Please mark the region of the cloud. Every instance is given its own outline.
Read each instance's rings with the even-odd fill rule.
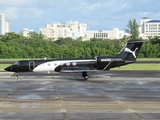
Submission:
[[[20,19],[18,18],[24,19],[22,18],[23,16],[26,20],[27,17],[33,18],[37,18],[42,17],[42,15],[48,10],[43,9],[45,8],[41,8],[37,5],[40,3],[36,3],[39,1],[37,0],[15,0],[9,1],[11,0],[5,0],[4,2],[0,1],[0,13],[2,13],[6,14],[7,17],[13,20],[16,19]]]
[[[143,1],[137,0],[86,0],[45,0],[47,1],[41,0],[1,0],[0,3],[0,13],[4,13],[11,21],[12,30],[20,31],[17,29],[21,29],[25,27],[34,28],[38,29],[43,26],[48,22],[52,21],[56,21],[64,23],[64,22],[72,20],[76,20],[80,22],[86,23],[90,29],[111,29],[114,27],[118,27],[122,29],[127,26],[125,25],[127,24],[129,19],[137,19],[137,23],[140,18],[141,18],[146,16],[151,18],[156,19],[160,18],[160,14],[159,9],[160,3],[155,0],[147,0]]]
[[[15,7],[8,7],[4,10],[1,10],[1,13],[3,13],[7,16],[6,17],[10,19],[10,18],[15,19],[19,18],[18,17],[18,16],[17,12],[19,10]]]
[[[1,1],[0,2],[0,6],[5,6],[16,7],[27,6],[31,6],[38,2],[38,0],[3,0]]]
[[[106,7],[108,10],[110,10],[111,12],[114,12],[118,10],[121,10],[122,8],[124,9],[127,6],[127,3],[124,0],[118,0],[117,2],[116,0],[108,0],[108,1],[106,1],[103,5],[104,7]],[[123,7],[124,7],[124,8]]]
[[[122,5],[122,9],[124,9],[127,5],[127,3],[126,3]]]
[[[102,5],[99,3],[93,3],[95,4],[86,5],[88,4],[83,4],[83,8],[87,10],[94,10],[100,7]]]
[[[30,11],[32,12],[35,18],[38,18],[42,16],[45,12],[44,10],[35,8],[32,8]]]
[[[16,19],[25,20],[34,20],[39,19],[44,16],[45,12],[43,9],[34,8],[31,8],[27,9],[21,9],[21,12],[20,9],[17,13],[19,16],[20,17]]]

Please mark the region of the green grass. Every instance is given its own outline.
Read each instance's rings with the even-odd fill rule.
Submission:
[[[119,68],[112,68],[112,70],[160,70],[160,64],[130,64],[128,65],[122,66]]]
[[[13,61],[26,60],[33,60],[33,58],[31,59],[28,58],[24,59],[20,59],[16,58],[18,59],[0,59],[0,61]],[[37,57],[36,61],[38,59]],[[42,59],[43,59],[43,58],[42,57]]]
[[[160,58],[139,58],[136,60],[140,61],[138,60],[150,61],[155,61],[153,60],[157,61],[160,61]]]
[[[0,70],[3,71],[4,69],[5,68],[11,65],[9,64],[0,64]]]

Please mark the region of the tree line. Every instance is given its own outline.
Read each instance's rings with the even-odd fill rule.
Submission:
[[[74,40],[71,38],[59,38],[58,40],[54,41],[51,39],[44,39],[44,36],[35,32],[31,32],[28,38],[20,35],[13,32],[6,33],[5,35],[0,35],[0,58],[45,58],[43,57],[52,58],[88,58],[102,55],[104,56],[108,56],[118,54],[125,44],[127,40],[138,40],[143,38],[139,38],[138,27],[138,26],[135,19],[134,20],[130,20],[127,26],[126,32],[131,35],[129,36],[124,36],[122,39],[118,40],[105,40],[93,38],[89,41],[82,41],[81,36],[78,40]],[[156,36],[157,37],[149,37],[149,42],[145,42],[142,47],[140,53],[138,57],[141,58],[160,58],[160,37]]]
[[[124,38],[120,40],[108,40],[96,39],[94,38],[89,41],[75,40],[71,38],[60,38],[60,39],[56,41],[46,40],[38,38],[26,38],[21,36],[14,33],[8,33],[5,35],[0,37],[0,58],[45,58],[43,57],[52,58],[88,58],[101,55],[109,56],[110,55],[114,55],[118,53],[123,47],[125,43],[125,42]],[[158,37],[154,37],[156,38],[151,38],[150,41],[143,44],[139,57],[142,58],[160,58],[160,38]]]

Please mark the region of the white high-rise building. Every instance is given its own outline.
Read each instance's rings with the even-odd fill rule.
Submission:
[[[63,38],[70,37],[74,39],[76,39],[80,37],[83,37],[81,38],[85,37],[85,33],[87,28],[87,25],[83,23],[79,23],[78,21],[67,21],[66,24],[62,24],[58,22],[57,22],[46,24],[46,27],[44,28],[40,28],[40,33],[44,35],[47,38],[51,38],[57,40],[59,38]]]
[[[4,34],[3,35],[8,32],[10,31],[10,20],[5,17],[5,14],[0,14],[0,34]]]
[[[146,39],[150,36],[153,36],[151,37],[156,36],[160,36],[160,20],[153,20],[149,18],[145,17],[140,20],[140,25],[139,29],[141,37],[145,39]]]

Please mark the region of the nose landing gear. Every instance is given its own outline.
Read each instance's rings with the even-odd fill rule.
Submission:
[[[19,73],[14,73],[13,75],[15,79],[19,79],[18,78]]]
[[[88,80],[89,76],[88,76],[87,72],[82,72],[82,77],[86,80]]]

